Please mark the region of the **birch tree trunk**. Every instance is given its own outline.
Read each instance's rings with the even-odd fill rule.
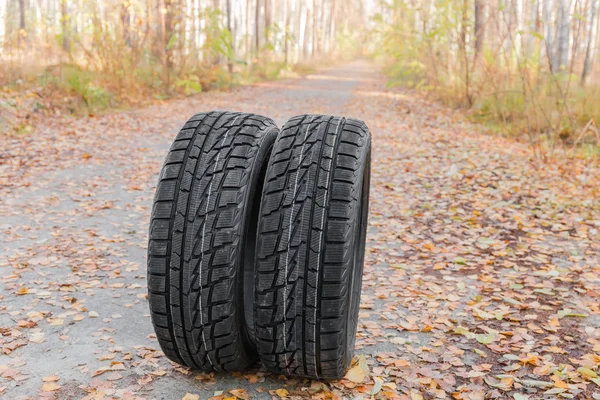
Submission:
[[[554,37],[552,15],[554,0],[544,0],[543,7],[543,18],[545,30],[545,37],[544,35],[546,52],[551,72],[556,72],[557,67],[557,63],[555,58],[554,43]]]
[[[271,9],[270,0],[263,0],[264,8],[264,50],[262,56],[265,60],[270,60],[271,50],[270,52],[272,30],[271,23]]]
[[[256,0],[255,15],[255,51],[258,52],[260,51],[260,0]]]
[[[534,40],[539,31],[538,30],[539,3],[538,0],[533,1],[532,9],[529,22],[529,27],[530,31],[527,37],[525,49],[526,55],[527,57],[531,57],[533,55],[534,47]]]
[[[331,6],[329,18],[328,29],[328,43],[329,41],[328,51],[333,50],[333,46],[335,43],[335,31],[336,27],[335,23],[336,11],[336,0],[331,0]]]
[[[338,16],[340,12],[339,7],[340,7],[339,2],[338,0],[332,0],[333,4],[332,5],[332,23],[333,21],[332,30],[332,35],[331,39],[333,43],[332,50],[335,50],[337,41],[335,40],[337,34],[338,28],[341,24],[341,23],[338,18]]]
[[[303,54],[304,59],[308,59],[309,52],[309,48],[308,43],[310,42],[309,37],[309,30],[308,25],[310,18],[310,11],[307,5],[305,8],[306,14],[305,12],[304,27],[304,37],[301,43],[301,47],[302,47],[304,51],[304,56]]]
[[[568,67],[569,57],[569,7],[568,0],[559,0],[558,20],[557,43],[557,68],[559,69]]]
[[[506,27],[506,35],[504,38],[503,47],[505,55],[507,60],[510,59],[511,52],[513,39],[513,12],[514,0],[505,0],[507,1],[500,0],[500,4],[505,4],[504,8],[501,12],[505,15],[503,19],[505,23]]]
[[[317,0],[313,0],[312,17],[312,28],[311,26],[312,32],[311,53],[312,57],[314,57],[316,52],[317,29],[317,14],[316,10],[317,6]]]
[[[297,7],[296,9],[297,13],[297,22],[295,50],[295,57],[296,61],[300,61],[302,57],[301,50],[301,41],[303,33],[304,28],[302,23],[303,7],[303,2],[298,2],[300,3],[296,3]]]
[[[588,7],[587,22],[587,36],[586,51],[583,71],[581,77],[581,84],[585,85],[588,77],[592,69],[595,53],[597,29],[598,0],[590,0],[590,3]]]
[[[232,30],[232,25],[231,4],[231,0],[226,0],[226,18],[227,28],[230,34],[231,40],[232,53],[235,54],[235,38],[234,33]],[[231,74],[233,71],[233,64],[231,59],[229,57],[228,62],[228,69]]]
[[[284,5],[285,20],[284,35],[284,60],[286,65],[290,64],[289,63],[289,44],[290,28],[291,12],[289,4],[289,0],[285,0]]]
[[[513,42],[518,60],[522,55],[523,41],[524,25],[523,0],[514,0],[515,9],[517,26],[517,30],[513,38]]]
[[[252,32],[251,25],[251,0],[246,0],[246,8],[245,13],[246,21],[246,60],[249,64],[251,61],[251,57],[253,50],[252,45],[253,47],[253,42],[251,32]]]

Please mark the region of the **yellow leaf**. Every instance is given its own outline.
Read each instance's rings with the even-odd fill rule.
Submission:
[[[580,374],[589,378],[596,378],[598,377],[597,373],[590,369],[585,367],[579,367],[577,370]]]
[[[50,392],[58,390],[61,386],[53,382],[47,382],[42,385],[42,391],[45,392]]]
[[[43,377],[43,382],[54,382],[59,380],[59,376],[55,375],[53,375],[49,376]]]
[[[188,393],[186,393],[182,399],[183,400],[199,400],[199,395],[192,394]]]
[[[420,393],[413,390],[412,389],[410,394],[411,400],[423,400],[423,396]]]
[[[287,398],[285,397],[289,396],[289,392],[285,389],[277,389],[275,392],[278,396],[282,398]]]
[[[560,388],[568,389],[569,388],[568,384],[559,378],[557,376],[557,379],[554,379],[554,377],[552,377],[555,381],[555,387]]]
[[[344,377],[346,379],[352,382],[358,383],[362,383],[363,382],[365,378],[365,374],[363,370],[360,366],[356,365],[350,369]]]
[[[111,368],[107,366],[103,366],[96,370],[92,375],[92,377],[95,377],[100,375],[110,370]]]

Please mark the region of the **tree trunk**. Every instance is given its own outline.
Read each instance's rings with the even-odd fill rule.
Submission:
[[[251,61],[251,57],[253,50],[253,42],[251,32],[251,14],[252,6],[251,8],[252,0],[246,0],[246,8],[245,12],[246,22],[246,60],[249,64]]]
[[[270,39],[271,21],[271,17],[270,0],[264,0],[264,21],[265,27],[264,25],[265,35],[265,42],[268,46],[270,43]]]
[[[131,47],[131,43],[130,20],[130,14],[129,10],[130,4],[127,0],[123,0],[121,4],[120,12],[120,16],[122,31],[122,37],[124,42],[127,46]]]
[[[160,0],[147,0],[147,16],[148,20],[147,23],[150,28],[150,48],[152,56],[155,60],[162,60],[162,23],[160,9]]]
[[[536,35],[539,31],[538,21],[539,1],[535,0],[533,2],[531,14],[529,24],[530,33],[527,37],[525,49],[526,55],[527,57],[531,57],[533,55],[534,47],[534,39]]]
[[[235,43],[234,36],[232,31],[232,27],[231,4],[231,0],[226,0],[226,12],[227,24],[227,28],[230,34],[231,41],[230,46],[231,44],[231,51],[234,55],[235,53]],[[228,60],[228,69],[231,74],[233,71],[233,65],[232,61],[229,57]]]
[[[23,31],[27,30],[26,29],[25,18],[25,0],[19,0],[19,29]]]
[[[329,28],[329,32],[330,50],[333,51],[335,50],[335,38],[337,25],[336,21],[337,13],[337,0],[331,0],[331,8]]]
[[[307,5],[305,8],[306,14],[305,12],[304,36],[302,46],[303,51],[304,55],[304,59],[308,59],[309,54],[308,51],[309,47],[308,44],[310,40],[309,31],[308,27],[310,19],[310,11]]]
[[[289,41],[290,31],[291,11],[289,5],[289,1],[285,0],[285,16],[284,41],[284,60],[286,65],[290,64],[289,63]]]
[[[516,18],[517,26],[517,31],[515,35],[513,40],[515,48],[517,59],[519,59],[522,54],[523,42],[524,25],[523,4],[523,0],[514,0]]]
[[[260,0],[256,0],[255,15],[255,48],[256,52],[260,52]]]
[[[569,7],[568,0],[559,0],[558,26],[557,39],[557,52],[558,68],[568,68],[569,56]]]
[[[478,61],[482,57],[483,53],[483,48],[485,40],[485,20],[484,22],[485,14],[485,0],[475,0],[475,60]]]
[[[315,8],[315,12],[317,15],[317,23],[314,25],[317,29],[316,52],[319,56],[322,52],[322,44],[324,27],[323,26],[324,4],[324,0],[320,1],[320,7]]]
[[[167,77],[173,66],[173,54],[171,40],[174,34],[175,4],[176,0],[165,0],[165,5],[166,11],[164,14],[164,20],[163,55],[164,57],[163,64],[165,68],[165,73]]]
[[[294,47],[295,49],[295,59],[297,62],[301,60],[303,56],[302,52],[301,54],[302,46],[301,46],[303,35],[303,26],[302,22],[303,10],[303,2],[299,2],[301,3],[296,3],[297,18],[296,31],[297,32],[296,37],[296,42]]]
[[[463,0],[462,8],[461,13],[462,13],[461,22],[460,41],[459,45],[461,53],[461,60],[462,68],[464,71],[464,91],[465,98],[470,108],[472,105],[472,99],[470,93],[470,75],[468,58],[467,49],[467,33],[469,22],[468,14],[469,4],[469,0]]]
[[[587,35],[586,52],[583,70],[581,78],[581,84],[585,85],[588,77],[592,69],[595,53],[597,29],[598,0],[590,0],[587,17]]]
[[[69,16],[68,15],[67,4],[67,0],[60,0],[61,17],[62,37],[62,48],[66,54],[70,55],[70,45],[68,27],[69,26],[68,21]]]
[[[557,68],[555,56],[554,45],[554,40],[553,23],[552,16],[554,1],[552,0],[544,0],[543,7],[543,18],[545,29],[545,46],[549,64],[551,72],[556,72]]]
[[[20,47],[22,41],[27,38],[26,34],[25,15],[25,0],[19,0],[19,28],[17,34],[17,42]]]
[[[504,3],[505,5],[504,9],[501,11],[504,15],[502,16],[506,26],[506,35],[504,39],[503,47],[506,60],[501,61],[509,61],[513,42],[513,14],[514,0],[500,0],[500,3]]]
[[[317,0],[313,0],[312,17],[312,36],[311,51],[311,55],[314,59],[316,52],[317,30],[317,14],[316,10],[317,6]]]

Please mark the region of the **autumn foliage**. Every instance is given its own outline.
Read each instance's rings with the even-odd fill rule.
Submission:
[[[598,57],[597,44],[598,0],[578,1],[559,0],[533,1],[514,0],[496,3],[477,1],[411,1],[380,1],[371,32],[372,48],[376,55],[385,60],[392,83],[416,87],[447,105],[467,109],[474,120],[488,125],[492,131],[528,141],[541,161],[574,155],[567,148],[577,147],[582,157],[597,157],[600,134],[597,127],[600,93],[598,74],[594,69]]]

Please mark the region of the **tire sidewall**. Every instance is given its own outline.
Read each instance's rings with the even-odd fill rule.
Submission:
[[[360,302],[366,245],[366,233],[368,225],[368,216],[370,185],[371,159],[371,142],[370,135],[366,135],[365,144],[362,148],[360,154],[359,162],[361,166],[359,172],[360,179],[355,182],[355,190],[360,194],[355,208],[353,212],[358,223],[356,223],[349,248],[354,249],[350,267],[351,272],[348,293],[348,313],[346,321],[346,343],[344,347],[346,351],[345,363],[341,367],[340,375],[343,375],[350,365],[352,361],[356,339],[358,316],[360,306]]]

